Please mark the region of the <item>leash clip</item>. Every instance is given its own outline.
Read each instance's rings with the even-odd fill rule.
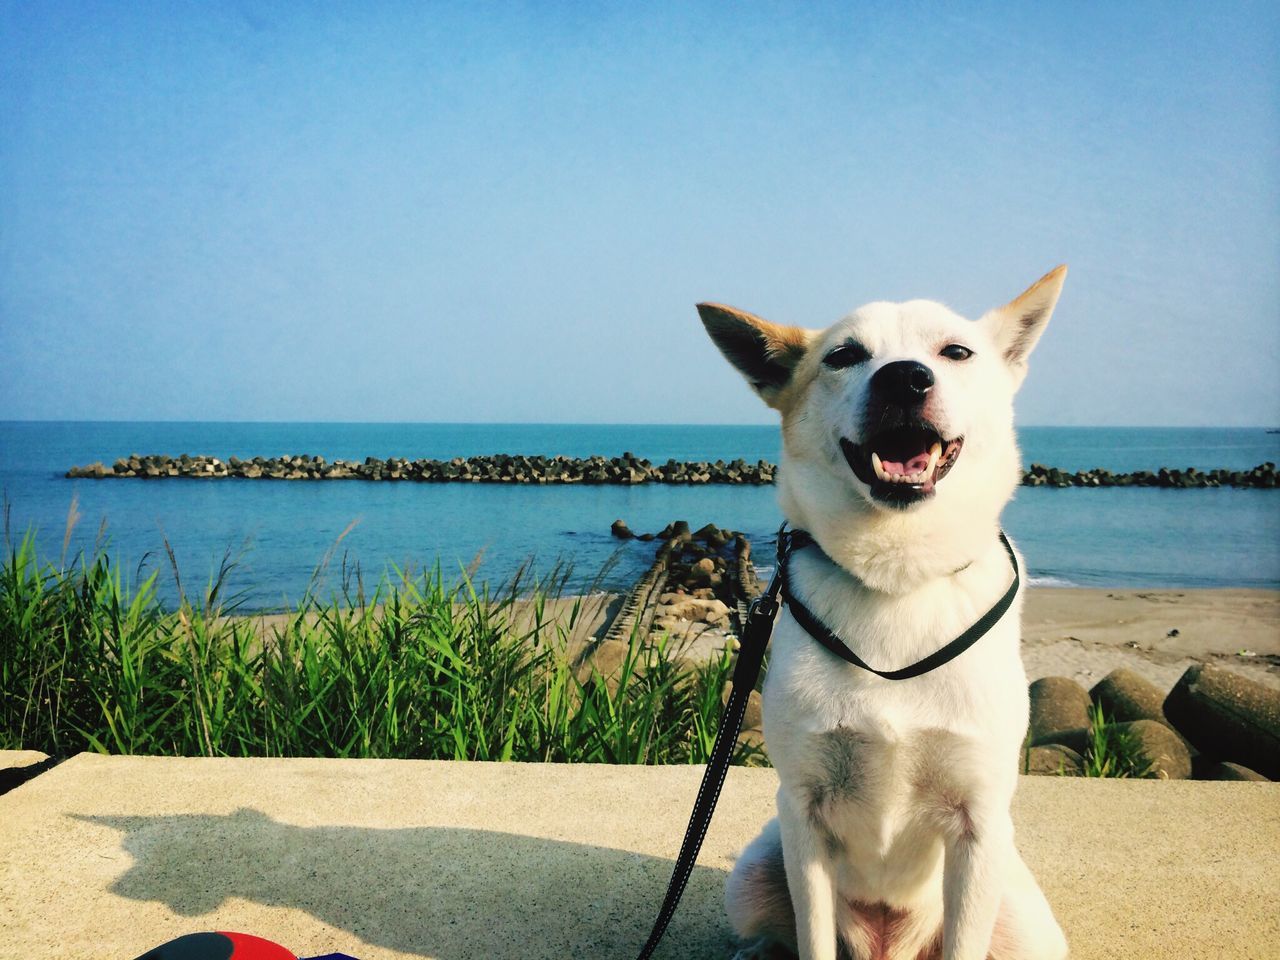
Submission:
[[[772,623],[780,607],[778,600],[766,592],[759,595],[751,602],[748,612],[748,621],[752,623],[758,622],[761,618]]]

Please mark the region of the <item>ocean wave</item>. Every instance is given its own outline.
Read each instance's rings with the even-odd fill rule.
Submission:
[[[1074,587],[1079,585],[1064,578],[1046,575],[1040,576],[1030,575],[1026,577],[1026,581],[1029,586],[1042,587]]]

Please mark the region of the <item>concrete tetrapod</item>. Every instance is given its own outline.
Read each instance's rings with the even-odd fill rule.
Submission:
[[[1187,670],[1165,700],[1164,711],[1170,722],[1198,749],[1212,759],[1233,761],[1258,772],[1273,780],[1280,779],[1280,692],[1226,670],[1208,665],[1194,665]]]

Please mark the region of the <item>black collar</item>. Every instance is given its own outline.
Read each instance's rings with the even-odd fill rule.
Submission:
[[[1009,557],[1013,572],[1012,582],[1004,594],[982,617],[959,636],[935,652],[904,668],[892,671],[878,671],[859,657],[791,592],[787,567],[792,552],[810,546],[821,549],[810,534],[802,530],[787,530],[785,523],[779,532],[777,573],[780,581],[782,599],[799,625],[815,640],[829,651],[847,662],[887,680],[905,680],[925,674],[955,659],[989,631],[1009,609],[1020,587],[1020,576],[1016,555],[1002,530],[999,538]]]

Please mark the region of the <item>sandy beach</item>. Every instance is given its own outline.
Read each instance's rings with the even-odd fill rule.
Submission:
[[[1169,690],[1187,667],[1195,663],[1215,663],[1280,689],[1280,591],[1239,589],[1140,590],[1064,588],[1030,588],[1024,606],[1023,655],[1029,678],[1056,675],[1072,677],[1088,688],[1118,666],[1131,669]]]

